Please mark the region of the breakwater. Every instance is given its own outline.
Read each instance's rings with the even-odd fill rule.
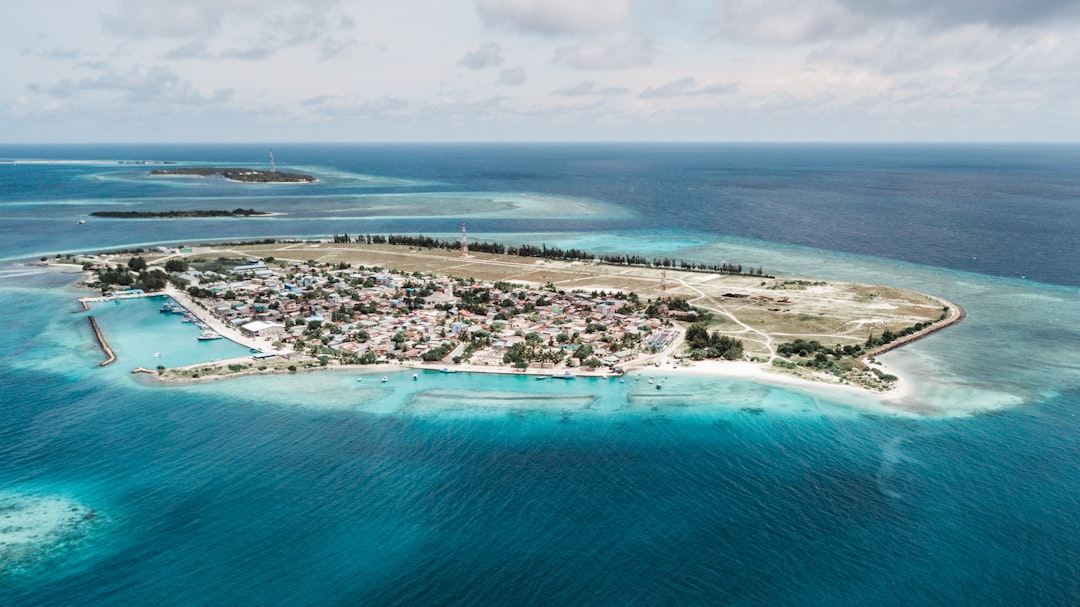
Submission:
[[[99,366],[106,366],[116,361],[116,357],[106,341],[94,317],[92,316],[88,316],[89,322],[99,345],[103,352],[106,356],[106,360],[102,361]]]

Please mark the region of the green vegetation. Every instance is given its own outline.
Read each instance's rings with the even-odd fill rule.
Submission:
[[[150,171],[150,175],[181,176],[201,176],[205,177],[218,176],[231,180],[249,183],[306,183],[316,181],[315,177],[307,174],[263,171],[245,168],[195,167],[157,169]]]
[[[690,356],[693,360],[712,359],[740,360],[743,355],[743,344],[741,340],[723,335],[716,331],[708,332],[706,323],[694,323],[687,329],[686,338]]]
[[[573,248],[565,249],[544,245],[538,246],[526,244],[516,246],[484,242],[469,242],[469,250],[478,253],[489,253],[553,259],[564,259],[606,263],[612,265],[619,265],[676,269],[687,271],[756,276],[774,278],[764,273],[763,267],[753,268],[734,263],[706,264],[683,259],[661,258],[649,259],[640,255],[620,255],[598,254]],[[460,249],[460,242],[441,240],[424,236],[392,235],[350,235],[346,233],[341,235],[333,234],[332,243],[380,244],[399,245],[419,248],[453,250]]]
[[[188,265],[183,259],[170,259],[164,264],[165,271],[170,273],[177,272],[181,273],[188,270]]]
[[[126,267],[100,269],[95,273],[103,292],[110,290],[114,285],[126,288],[137,288],[149,292],[163,290],[168,283],[169,276],[160,269],[147,270],[147,263],[142,257],[134,256],[128,260]]]
[[[146,219],[163,218],[167,219],[180,218],[206,218],[263,216],[270,215],[270,213],[248,209],[237,208],[231,211],[221,210],[195,210],[177,211],[173,210],[156,212],[152,211],[95,211],[89,214],[96,217],[130,219]]]

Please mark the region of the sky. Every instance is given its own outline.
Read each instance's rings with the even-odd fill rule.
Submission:
[[[166,142],[614,141],[853,141],[1080,142],[1080,0],[184,0],[34,0],[6,5],[0,24],[0,143]]]

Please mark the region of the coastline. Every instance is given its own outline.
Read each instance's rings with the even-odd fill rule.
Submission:
[[[604,368],[591,371],[584,367],[532,367],[520,370],[507,365],[482,365],[465,363],[427,362],[414,361],[369,365],[331,363],[324,365],[316,358],[300,352],[271,349],[271,337],[250,337],[214,315],[186,292],[169,285],[164,291],[139,295],[120,295],[109,298],[97,297],[78,298],[83,305],[88,301],[159,296],[170,297],[225,339],[254,351],[277,354],[272,358],[260,360],[247,356],[170,368],[164,372],[152,374],[156,382],[167,384],[197,383],[244,376],[343,370],[375,375],[415,370],[518,375],[537,377],[571,375],[575,377],[605,378],[626,374],[643,373],[654,367],[658,373],[744,380],[805,390],[826,389],[831,392],[870,397],[885,403],[900,401],[912,393],[911,381],[901,374],[884,389],[862,385],[822,372],[800,367],[794,373],[775,367],[770,362],[728,361],[691,361],[682,359],[676,354],[682,346],[685,329],[677,324],[680,336],[662,352],[643,355],[622,365],[619,374]],[[872,363],[879,369],[888,369],[880,362],[868,363],[868,359],[920,339],[963,320],[967,314],[960,306],[937,296],[921,294],[949,310],[947,317],[917,332],[879,347],[857,358],[869,370]]]

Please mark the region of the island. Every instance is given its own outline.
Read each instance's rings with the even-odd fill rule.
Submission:
[[[95,211],[88,214],[95,217],[129,219],[163,219],[186,218],[215,218],[238,217],[259,217],[276,215],[277,213],[266,212],[249,209],[238,208],[231,211],[224,210],[146,211]]]
[[[306,174],[274,171],[265,171],[247,168],[195,167],[177,167],[179,168],[152,169],[149,174],[153,176],[186,176],[209,177],[223,177],[231,181],[247,183],[312,183],[318,180],[314,176]]]
[[[433,239],[368,236],[320,241],[266,241],[123,253],[80,258],[84,268],[94,273],[86,282],[107,297],[145,296],[149,290],[162,289],[176,301],[162,310],[188,314],[208,331],[252,348],[252,357],[156,371],[165,381],[199,381],[243,374],[301,371],[357,365],[389,364],[420,369],[531,374],[539,377],[612,376],[648,366],[757,377],[764,373],[882,392],[894,391],[898,381],[874,356],[960,321],[963,310],[936,296],[887,286],[772,275],[731,263],[704,264],[614,256],[594,256],[583,252],[523,246],[500,252],[455,249]]]

